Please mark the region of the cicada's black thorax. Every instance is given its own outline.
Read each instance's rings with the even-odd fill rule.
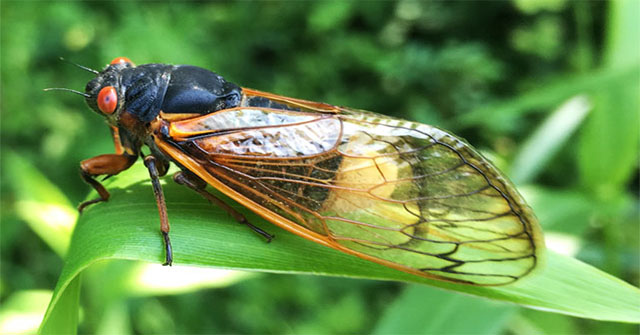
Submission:
[[[90,95],[87,99],[88,104],[93,110],[98,111],[96,100],[99,91],[106,86],[114,86],[118,93],[118,111],[126,111],[134,116],[141,122],[146,123],[155,119],[159,112],[170,113],[204,114],[238,106],[241,99],[241,88],[213,72],[198,67],[185,65],[147,64],[135,67],[129,64],[112,64],[86,85],[86,93]]]
[[[174,67],[171,73],[171,77],[162,103],[161,110],[165,113],[187,113],[204,114],[224,109],[236,107],[240,104],[241,96],[241,88],[233,83],[228,82],[222,77],[213,72],[194,66],[181,65]]]

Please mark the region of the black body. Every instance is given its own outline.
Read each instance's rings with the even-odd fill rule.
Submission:
[[[89,97],[85,100],[94,111],[98,111],[96,100],[99,91],[106,86],[112,86],[118,89],[118,101],[124,103],[123,110],[133,114],[140,122],[147,123],[156,118],[160,111],[167,113],[204,114],[238,106],[241,98],[241,88],[213,72],[198,67],[185,65],[147,64],[135,67],[128,63],[118,63],[110,65],[97,77],[88,83],[85,90]]]

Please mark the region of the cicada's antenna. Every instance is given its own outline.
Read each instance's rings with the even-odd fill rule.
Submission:
[[[61,91],[66,91],[74,93],[80,95],[85,96],[83,97],[88,98],[92,96],[86,93],[71,89],[67,88],[47,88],[43,90],[46,91],[52,91],[56,90]]]
[[[93,73],[97,75],[99,74],[99,71],[83,66],[73,62],[67,60],[62,57],[59,57],[60,60],[67,63],[75,66],[89,72]]]
[[[86,98],[90,98],[91,96],[89,94],[75,90],[67,88],[47,88],[43,90],[46,91],[52,91],[56,90],[61,91],[66,91],[80,95],[84,96]],[[83,66],[67,60],[62,57],[59,57],[60,60],[67,63],[75,66],[79,68],[92,73],[98,76],[100,72],[96,70]]]

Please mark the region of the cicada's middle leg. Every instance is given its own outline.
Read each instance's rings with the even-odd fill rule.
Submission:
[[[161,230],[163,236],[165,248],[165,263],[162,265],[172,265],[173,259],[172,247],[169,236],[170,227],[167,213],[166,202],[160,182],[159,177],[166,174],[168,167],[168,162],[157,158],[151,155],[144,157],[144,163],[148,170],[151,180],[154,193],[156,200],[160,218]]]

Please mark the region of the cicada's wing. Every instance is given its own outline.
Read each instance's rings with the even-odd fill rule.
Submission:
[[[508,284],[530,273],[540,262],[544,244],[536,219],[519,194],[500,172],[465,142],[437,128],[375,114],[341,108],[328,109],[324,112],[313,109],[276,109],[273,104],[266,107],[249,105],[169,124],[168,138],[155,141],[161,149],[212,185],[273,223],[297,234],[328,246],[410,273],[455,282],[480,285]]]

